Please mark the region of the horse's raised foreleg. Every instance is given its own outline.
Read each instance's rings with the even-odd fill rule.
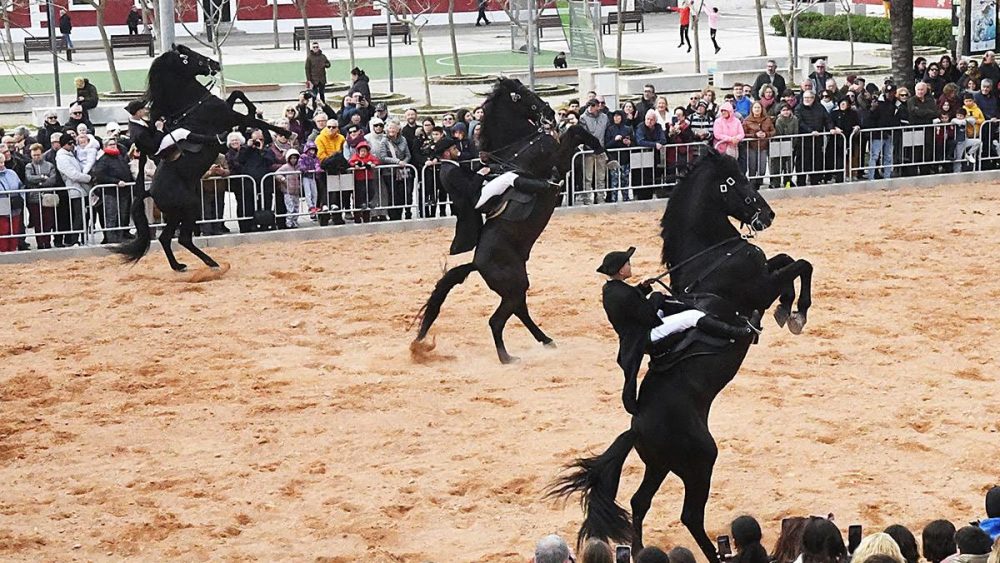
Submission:
[[[193,244],[193,232],[196,220],[192,213],[182,221],[180,228],[180,233],[178,239],[179,244],[203,261],[203,263],[212,268],[218,268],[219,264],[204,252]]]
[[[791,314],[791,310],[795,297],[795,291],[794,284],[788,284],[778,289],[780,290],[778,299],[779,303],[775,310],[774,315],[775,320],[779,327],[783,327]],[[779,254],[767,260],[767,267],[769,274],[787,266],[794,262],[792,258],[786,254]]]
[[[518,306],[515,310],[515,314],[519,320],[523,323],[535,339],[547,347],[555,348],[555,342],[544,333],[531,317],[525,299]]]
[[[175,271],[184,271],[187,267],[186,265],[177,261],[173,253],[171,245],[173,237],[181,220],[174,214],[169,214],[163,210],[163,214],[166,221],[164,228],[158,239],[171,267]]]
[[[792,313],[788,319],[789,330],[794,334],[800,334],[807,320],[807,312],[811,305],[811,281],[813,266],[809,261],[799,259],[790,264],[771,273],[771,285],[781,291],[788,285],[793,284],[796,278],[800,279],[800,292],[796,311]]]
[[[652,500],[664,480],[669,473],[669,469],[655,465],[647,464],[641,484],[631,499],[633,533],[632,546],[633,554],[643,549],[643,521],[651,506]]]
[[[226,100],[226,104],[232,110],[237,102],[242,102],[247,109],[247,115],[253,117],[256,113],[256,107],[254,103],[248,99],[244,92],[240,90],[232,90]]]

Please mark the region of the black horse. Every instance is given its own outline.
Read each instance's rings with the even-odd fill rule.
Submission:
[[[255,127],[289,133],[254,117],[256,108],[241,91],[233,91],[225,101],[212,94],[196,77],[216,74],[221,68],[219,63],[182,45],[176,45],[153,61],[148,74],[146,98],[150,103],[150,121],[154,122],[162,117],[171,129],[181,127],[189,130],[196,142],[184,142],[180,158],[161,160],[145,197],[152,197],[163,215],[165,226],[159,240],[172,269],[183,272],[187,265],[177,262],[171,247],[171,240],[180,226],[178,242],[212,268],[219,267],[214,260],[194,245],[193,234],[201,205],[200,181],[225,145],[224,135],[234,127]],[[149,225],[144,212],[143,197],[133,203],[131,215],[136,227],[136,238],[112,249],[131,262],[138,262],[149,250],[151,239]],[[232,109],[237,101],[242,101],[248,110],[246,115]]]
[[[581,493],[585,516],[579,535],[633,543],[633,550],[642,549],[642,523],[657,489],[671,471],[684,482],[685,492],[681,519],[710,562],[718,562],[717,550],[704,530],[704,515],[718,449],[707,423],[713,399],[736,375],[754,338],[747,336],[720,350],[699,342],[678,357],[654,357],[640,388],[637,415],[632,418],[631,428],[620,435],[602,455],[574,461],[570,473],[558,479],[548,495],[560,497]],[[673,191],[662,219],[663,258],[671,273],[671,292],[679,298],[697,293],[719,295],[734,314],[749,317],[766,310],[780,296],[779,310],[789,310],[794,299],[793,280],[799,276],[802,290],[794,320],[800,330],[810,303],[811,264],[782,255],[766,261],[763,252],[742,237],[729,220],[730,216],[757,230],[770,226],[774,212],[742,174],[735,159],[711,151]],[[615,501],[624,461],[634,447],[646,467],[640,487],[631,498],[632,516]]]
[[[437,283],[424,309],[418,334],[410,349],[415,352],[428,351],[434,347],[424,340],[450,290],[465,281],[469,274],[477,270],[490,288],[501,297],[501,302],[489,321],[499,360],[505,364],[517,360],[508,354],[503,341],[504,326],[512,315],[517,316],[538,342],[553,348],[554,342],[535,323],[528,312],[526,297],[529,283],[526,266],[533,245],[546,226],[562,196],[554,190],[537,196],[530,214],[521,221],[511,221],[502,216],[488,220],[483,227],[472,262],[449,269]],[[483,105],[484,111],[481,134],[481,150],[489,155],[490,161],[538,179],[563,178],[570,170],[572,157],[582,143],[597,152],[604,152],[600,142],[580,126],[571,127],[558,140],[546,131],[546,125],[551,125],[554,113],[550,106],[517,80],[500,79]]]

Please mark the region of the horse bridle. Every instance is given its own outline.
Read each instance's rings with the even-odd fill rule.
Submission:
[[[539,125],[536,131],[526,139],[514,141],[496,149],[487,152],[489,158],[507,168],[515,170],[521,170],[513,161],[519,154],[535,144],[541,136],[545,135],[545,125],[551,126],[552,122],[544,117],[541,111],[536,104],[532,104],[531,109],[534,113]],[[518,147],[513,153],[511,157],[507,159],[497,156],[497,154],[516,146]],[[515,103],[519,103],[524,96],[516,92],[510,92],[510,98]],[[549,104],[539,98],[539,101],[543,103],[545,107],[551,108]]]

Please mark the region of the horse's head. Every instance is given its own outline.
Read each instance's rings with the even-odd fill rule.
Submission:
[[[524,85],[519,80],[501,77],[498,80],[488,101],[493,101],[493,106],[498,109],[503,108],[504,115],[503,119],[507,120],[513,118],[523,118],[537,125],[544,121],[553,122],[555,114],[551,107],[533,91]]]
[[[222,69],[220,63],[197,52],[183,45],[174,44],[170,52],[175,56],[174,64],[174,68],[187,75],[192,77],[201,75],[202,76],[214,75]]]
[[[710,148],[696,167],[706,169],[710,171],[706,181],[708,185],[698,186],[697,189],[704,189],[712,193],[711,198],[719,203],[729,216],[738,220],[756,230],[763,230],[770,226],[775,216],[774,212],[755,186],[749,182],[741,170],[736,159]]]

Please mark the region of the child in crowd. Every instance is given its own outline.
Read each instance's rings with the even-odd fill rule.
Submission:
[[[354,207],[359,210],[354,215],[355,223],[367,222],[371,220],[371,208],[376,207],[380,192],[378,175],[376,169],[380,162],[377,157],[371,154],[369,145],[366,141],[362,141],[356,145],[355,150],[348,163],[353,169],[355,183],[354,192]]]
[[[963,167],[963,159],[969,163],[974,164],[982,145],[982,140],[974,137],[976,125],[976,117],[969,116],[965,108],[960,106],[955,110],[955,118],[950,121],[956,125],[954,143],[955,143],[953,169],[954,173],[961,172]]]
[[[298,215],[299,205],[302,193],[302,175],[299,171],[298,166],[300,154],[293,148],[288,148],[284,154],[285,163],[277,169],[275,177],[283,195],[286,209],[288,214],[285,220],[287,228],[298,228]]]
[[[302,173],[302,186],[311,218],[315,221],[318,208],[317,175],[321,170],[320,163],[317,153],[317,145],[313,142],[306,143],[304,154],[301,155],[298,164],[298,168]]]

